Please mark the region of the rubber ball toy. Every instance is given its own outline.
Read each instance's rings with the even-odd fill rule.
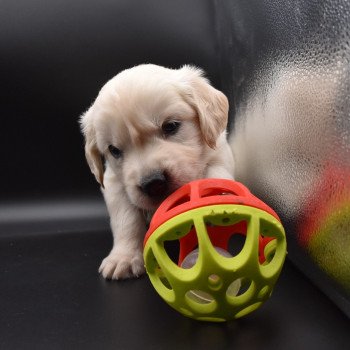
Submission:
[[[222,179],[203,179],[188,183],[169,196],[155,212],[144,240],[144,259],[147,273],[153,286],[166,303],[185,316],[202,321],[222,322],[242,317],[259,308],[270,296],[280,273],[286,256],[286,241],[284,229],[277,214],[266,204],[253,195],[245,186],[238,182]]]

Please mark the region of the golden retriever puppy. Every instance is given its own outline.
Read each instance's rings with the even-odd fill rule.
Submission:
[[[101,186],[109,214],[114,240],[113,248],[110,253],[102,262],[99,271],[106,279],[123,279],[141,275],[144,271],[142,244],[147,225],[146,219],[170,193],[190,181],[204,177],[233,178],[234,164],[231,150],[226,140],[226,127],[228,115],[228,101],[224,94],[213,88],[203,76],[203,72],[198,68],[187,66],[175,70],[148,64],[134,67],[121,72],[104,85],[92,106],[80,119],[82,130],[85,137],[85,150],[87,160],[92,172]]]

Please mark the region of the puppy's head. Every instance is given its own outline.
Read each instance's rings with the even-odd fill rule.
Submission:
[[[187,65],[177,71],[153,65],[141,65],[122,72],[109,81],[101,90],[93,105],[81,118],[81,126],[86,140],[85,149],[87,161],[98,182],[103,186],[104,180],[102,157],[106,159],[108,165],[122,184],[131,202],[140,209],[154,210],[166,196],[185,183],[203,177],[214,151],[218,137],[226,129],[228,110],[227,98],[219,91],[213,88],[203,76],[202,70]]]

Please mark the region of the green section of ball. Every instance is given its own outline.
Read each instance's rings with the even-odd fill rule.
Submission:
[[[230,205],[213,205],[187,211],[169,220],[156,229],[148,240],[144,249],[144,256],[146,269],[152,284],[161,297],[172,307],[184,315],[198,320],[221,322],[244,316],[261,306],[269,297],[281,271],[286,255],[286,241],[284,229],[278,220],[264,211],[248,206]],[[243,220],[247,222],[247,231],[244,246],[238,254],[232,257],[223,256],[213,245],[207,232],[206,223],[221,225],[238,223]],[[192,227],[195,228],[198,240],[198,257],[191,268],[183,268],[174,263],[168,255],[164,246],[167,241],[178,240],[188,234]],[[259,262],[259,255],[260,233],[275,239],[266,246],[266,252],[269,257],[264,264]]]

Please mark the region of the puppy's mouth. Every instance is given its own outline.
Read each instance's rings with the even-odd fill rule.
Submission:
[[[138,203],[143,209],[152,210],[156,209],[161,203],[167,197],[181,186],[182,184],[175,181],[173,177],[169,175],[166,171],[157,170],[142,178],[138,187],[142,195],[141,203]]]

